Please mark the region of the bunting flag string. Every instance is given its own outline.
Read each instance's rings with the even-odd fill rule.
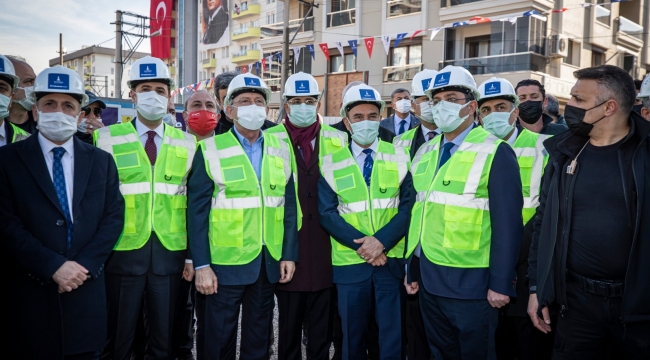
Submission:
[[[365,43],[368,54],[368,57],[371,58],[374,44],[374,37],[368,37],[364,39],[364,43]]]
[[[358,43],[356,39],[352,40],[348,40],[350,47],[353,52],[355,59],[357,56],[357,49]]]
[[[334,43],[338,50],[339,50],[339,53],[342,57],[344,54],[344,52],[342,42],[336,42]]]
[[[314,45],[312,44],[307,44],[306,46],[310,53],[313,61],[314,59],[315,61],[315,54]]]
[[[397,47],[400,42],[406,37],[407,33],[399,33],[401,34],[397,34],[393,47]]]
[[[324,54],[327,60],[329,61],[329,49],[327,43],[320,43],[319,46]]]
[[[298,63],[301,49],[303,47],[299,46],[296,46],[298,47],[293,47],[294,61],[294,67],[296,67]]]

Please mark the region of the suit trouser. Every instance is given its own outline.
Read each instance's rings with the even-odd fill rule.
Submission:
[[[270,326],[273,316],[275,283],[269,283],[264,262],[263,260],[258,280],[254,283],[249,285],[218,285],[217,293],[210,295],[196,294],[197,336],[197,359],[232,360],[236,359],[236,344],[239,313],[242,306],[240,360],[267,360],[270,342],[269,338],[272,330]]]
[[[196,293],[194,282],[189,282],[183,279],[179,288],[179,293],[174,320],[173,346],[175,357],[191,354],[194,343],[194,337],[193,339],[195,321],[194,316],[195,293]]]
[[[453,360],[458,359],[496,359],[495,342],[495,335],[498,319],[498,309],[491,307],[487,299],[473,300],[455,299],[433,295],[421,287],[419,292],[420,296],[420,304],[429,346],[435,359]]]
[[[308,339],[306,348],[308,360],[328,360],[331,340],[332,317],[333,317],[331,300],[332,296],[332,287],[314,292],[306,292],[276,290],[279,314],[279,329],[278,358],[285,360],[302,360],[301,344],[303,320],[307,317],[307,333]]]
[[[600,296],[586,292],[581,285],[568,281],[566,286],[567,310],[562,316],[558,317],[557,325],[553,329],[555,333],[555,337],[553,359],[605,359],[609,348],[610,352],[609,358],[616,359],[650,359],[650,321],[631,323],[623,325],[620,320],[623,300],[621,297],[610,297]]]
[[[107,273],[106,277],[108,306],[108,330],[109,338],[103,359],[128,360],[131,354],[138,318],[144,312],[144,321],[146,336],[146,344],[145,355],[146,359],[172,359],[172,340],[174,307],[176,303],[182,274],[162,275],[155,275],[150,268],[145,275],[132,276]]]
[[[416,295],[406,295],[406,326],[407,348],[408,360],[431,360],[431,352],[428,345],[427,340],[424,323],[420,307],[419,295],[415,294]]]
[[[551,359],[555,332],[545,334],[535,328],[529,317],[500,315],[498,326],[496,332],[496,348],[498,360],[546,360]],[[557,324],[557,316],[551,316],[552,324]]]
[[[400,360],[402,356],[402,314],[400,288],[402,281],[393,276],[388,266],[380,266],[374,268],[371,276],[363,282],[351,284],[337,284],[339,313],[341,318],[343,335],[342,358],[346,360],[366,359],[366,338],[368,331],[368,325],[373,299],[375,303],[375,316],[379,331],[379,338],[380,360]],[[372,293],[374,288],[374,300]]]

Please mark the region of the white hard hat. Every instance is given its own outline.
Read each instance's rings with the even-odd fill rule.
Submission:
[[[512,84],[507,80],[502,78],[492,77],[481,84],[478,89],[480,97],[479,101],[479,107],[484,101],[496,98],[504,98],[514,103],[515,107],[519,106],[519,98],[516,94],[515,90]]]
[[[81,104],[82,107],[86,106],[88,102],[88,97],[85,92],[83,81],[77,72],[57,64],[57,66],[47,68],[39,73],[36,78],[34,84],[34,90],[31,95],[34,104],[40,96],[49,93],[59,93],[75,95],[82,99]]]
[[[650,74],[648,74],[644,79],[641,85],[639,93],[636,98],[650,98]]]
[[[426,96],[425,92],[430,86],[432,80],[438,73],[438,71],[429,69],[424,69],[416,74],[413,78],[412,83],[412,96],[418,97],[422,96]]]
[[[287,80],[285,84],[283,98],[298,96],[313,96],[320,100],[321,94],[318,85],[315,79],[312,75],[301,72],[291,75]]]
[[[425,92],[432,101],[434,95],[439,92],[453,90],[456,88],[462,88],[471,91],[474,96],[475,100],[479,99],[480,95],[476,87],[476,83],[470,72],[464,68],[459,66],[448,65],[440,71],[438,73],[431,82],[430,87]]]
[[[7,58],[3,55],[0,55],[0,74],[1,76],[5,76],[11,78],[13,83],[13,89],[15,89],[17,85],[18,85],[20,81],[19,77],[17,77],[15,73],[15,69],[12,62]]]
[[[139,81],[161,81],[169,84],[170,88],[174,86],[173,79],[170,75],[168,67],[161,59],[149,56],[146,56],[135,61],[132,65],[130,74],[130,78],[127,82],[128,87],[132,89],[135,87],[131,83]]]
[[[228,86],[228,90],[226,96],[224,100],[224,106],[231,105],[233,94],[242,92],[239,90],[250,90],[253,92],[261,92],[265,96],[266,104],[268,104],[271,98],[272,92],[263,80],[257,76],[249,73],[245,74],[242,74],[235,76]]]
[[[347,109],[349,105],[359,102],[362,103],[371,103],[375,104],[379,106],[381,113],[385,107],[385,102],[381,98],[381,94],[369,85],[364,84],[360,84],[352,87],[347,91],[343,99],[342,109],[341,107],[340,113],[342,117],[347,117]]]

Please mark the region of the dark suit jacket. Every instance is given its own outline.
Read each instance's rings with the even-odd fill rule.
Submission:
[[[343,219],[339,213],[338,208],[339,203],[338,196],[321,174],[318,185],[319,195],[319,210],[321,218],[320,222],[323,227],[336,241],[356,251],[361,247],[352,241],[366,236]],[[408,220],[410,215],[412,178],[409,171],[400,187],[400,202],[397,214],[383,227],[372,235],[383,244],[387,252],[391,249],[406,235]],[[333,266],[333,283],[351,284],[361,282],[369,278],[373,272],[373,266],[367,263],[363,263],[345,266]],[[404,263],[403,259],[388,258],[388,263],[384,266],[389,266],[392,273],[397,279],[402,279],[404,275]]]
[[[221,7],[218,11],[219,11],[215,16],[209,23],[206,31],[203,38],[203,44],[212,44],[216,43],[220,40],[229,24],[229,16],[225,8]]]
[[[310,162],[306,164],[299,149],[294,142],[293,147],[297,165],[298,189],[298,196],[303,214],[303,220],[302,229],[298,232],[299,252],[299,259],[292,281],[286,284],[278,284],[277,290],[290,291],[318,291],[332,286],[332,275],[331,244],[329,235],[320,224],[320,215],[318,209],[318,185],[320,174],[318,162],[319,154],[319,136],[317,136]]]
[[[387,118],[380,120],[380,127],[385,128],[390,131],[394,133],[395,131],[395,122],[399,123],[402,119],[397,118],[395,113]],[[407,131],[416,127],[420,125],[420,120],[416,116],[409,112],[409,115],[411,120],[409,128],[404,130]]]
[[[34,119],[31,110],[27,112],[28,116],[28,120],[21,124],[13,124],[30,134],[32,134],[36,132],[36,128],[37,124]],[[8,121],[8,117],[4,120]],[[19,106],[21,105],[17,105],[15,106]]]
[[[379,129],[379,139],[386,142],[392,143],[395,136],[393,130],[388,129],[384,127],[380,126]],[[350,132],[347,129],[343,121],[341,121],[335,124],[329,125],[336,129],[344,132],[348,135],[348,144],[352,141]]]
[[[107,340],[107,308],[103,266],[120,235],[124,221],[124,202],[120,191],[116,166],[111,156],[105,152],[74,139],[73,219],[74,223],[74,235],[69,250],[67,244],[67,229],[66,222],[36,134],[27,139],[0,148],[0,237],[3,241],[2,264],[6,266],[7,296],[12,304],[7,307],[9,317],[6,334],[11,342],[3,349],[18,352],[15,358],[61,359],[65,355],[96,351],[104,347]],[[57,285],[51,277],[68,260],[77,262],[88,270],[90,277],[79,288],[68,293],[59,294]]]
[[[409,153],[412,160],[421,146],[427,141],[424,136],[420,127],[418,125],[413,143],[411,147]]]
[[[187,212],[188,240],[193,262],[195,267],[210,264],[217,277],[219,285],[248,285],[254,283],[258,278],[260,273],[262,258],[264,258],[268,279],[272,283],[277,283],[280,278],[280,263],[272,258],[264,245],[262,252],[256,259],[245,265],[218,265],[212,264],[208,237],[209,229],[209,217],[214,187],[214,182],[206,173],[204,157],[200,147],[195,155],[188,183],[188,208]],[[285,203],[284,234],[282,254],[282,260],[289,261],[298,261],[297,218],[297,208],[293,176],[287,184],[285,191]]]

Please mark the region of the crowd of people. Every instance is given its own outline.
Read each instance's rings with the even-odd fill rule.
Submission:
[[[314,76],[300,72],[288,77],[280,100],[286,118],[278,124],[267,119],[272,92],[262,79],[252,74],[223,73],[216,77],[213,92],[195,91],[184,102],[185,133],[169,115],[175,113],[169,91],[175,86],[168,68],[159,58],[145,57],[134,62],[127,85],[137,114],[133,121],[105,126],[100,117],[107,104],[85,88],[77,72],[58,65],[36,73],[21,57],[0,55],[0,231],[8,284],[5,347],[13,359],[194,359],[222,359],[267,360],[276,340],[278,359],[330,359],[332,345],[335,359],[362,360],[501,359],[650,359],[650,92],[650,75],[637,83],[622,68],[606,65],[578,70],[562,115],[558,101],[534,78],[514,84],[495,76],[478,85],[467,69],[450,65],[438,71],[425,69],[413,77],[411,89],[399,88],[390,93],[390,112],[381,93],[361,81],[348,84],[341,94],[340,122],[328,126],[319,114],[322,92]],[[273,314],[276,303],[280,321],[274,334]]]

